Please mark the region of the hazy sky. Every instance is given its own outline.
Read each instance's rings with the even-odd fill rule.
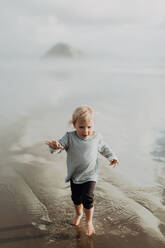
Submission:
[[[0,14],[0,54],[3,55],[41,55],[52,46],[58,42],[65,42],[84,51],[101,54],[109,53],[116,55],[165,55],[165,0],[82,0],[13,0],[6,0],[1,3]]]

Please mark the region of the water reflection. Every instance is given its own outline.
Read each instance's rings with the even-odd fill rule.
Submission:
[[[164,189],[165,186],[165,154],[165,131],[162,131],[161,133],[161,137],[156,140],[156,145],[154,151],[152,153],[154,161],[158,162],[156,164],[155,170],[156,178],[156,182],[163,186]],[[163,203],[165,200],[165,193],[164,193],[163,194]],[[163,189],[163,192],[165,191]]]
[[[94,235],[93,235],[89,237],[85,234],[85,223],[80,225],[81,226],[76,227],[70,224],[65,222],[65,229],[63,226],[56,228],[57,223],[53,224],[49,231],[48,243],[50,247],[55,247],[52,245],[56,244],[57,247],[64,248],[67,246],[70,247],[70,246],[76,248],[94,248]],[[62,224],[61,222],[60,225]]]
[[[159,161],[157,162],[165,163],[165,131],[162,131],[161,133],[161,137],[157,139],[156,144],[155,150],[152,153],[153,157],[154,155],[154,160]]]
[[[78,227],[77,229],[76,227],[77,235],[77,244],[76,248],[94,248],[94,244],[93,237],[94,236],[88,237],[85,235],[83,230],[82,227]]]

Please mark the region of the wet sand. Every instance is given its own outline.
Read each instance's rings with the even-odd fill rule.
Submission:
[[[96,230],[96,235],[90,238],[86,237],[85,232],[85,223],[83,218],[80,228],[73,227],[70,223],[72,219],[74,210],[70,198],[70,192],[69,188],[65,188],[56,181],[54,175],[58,175],[59,172],[51,166],[44,168],[40,165],[21,164],[21,168],[15,167],[13,171],[9,171],[5,168],[1,175],[1,200],[1,210],[0,241],[1,247],[28,247],[29,245],[33,247],[91,247],[100,247],[102,244],[105,247],[132,247],[157,247],[163,248],[165,243],[165,224],[164,226],[165,207],[159,202],[154,199],[161,193],[157,189],[132,187],[133,191],[128,186],[123,190],[117,185],[113,185],[118,177],[114,173],[110,175],[114,180],[113,184],[104,177],[98,184],[96,191],[96,197],[94,223]],[[8,180],[2,180],[6,177]]]

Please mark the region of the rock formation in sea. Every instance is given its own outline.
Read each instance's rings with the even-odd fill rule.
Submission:
[[[58,43],[51,48],[45,53],[44,58],[59,58],[61,57],[66,58],[70,58],[81,57],[83,55],[82,51],[79,50],[65,43]]]

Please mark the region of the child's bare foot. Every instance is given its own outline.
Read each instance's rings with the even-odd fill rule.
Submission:
[[[93,234],[95,234],[95,230],[93,224],[91,223],[92,224],[87,224],[86,233],[86,235],[91,236]]]
[[[72,225],[78,226],[80,223],[80,221],[83,215],[76,215],[72,222]]]

